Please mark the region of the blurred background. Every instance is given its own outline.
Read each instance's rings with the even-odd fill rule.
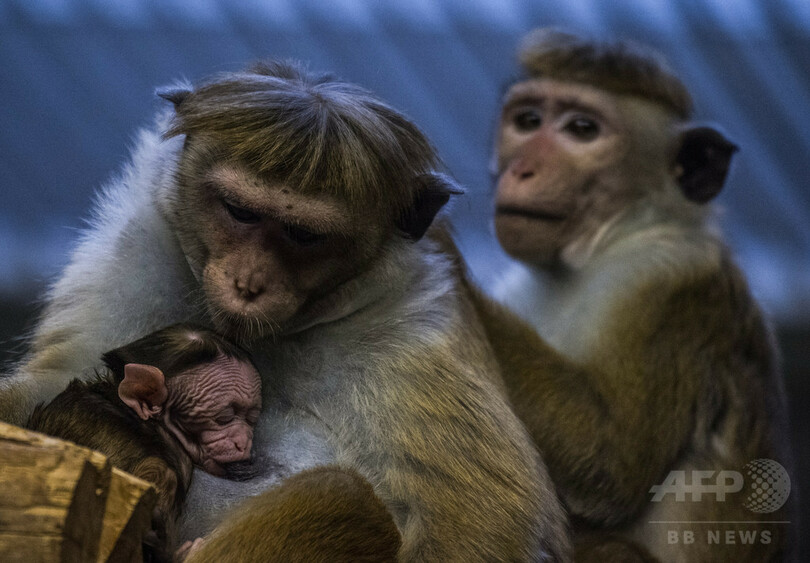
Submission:
[[[148,124],[159,104],[153,90],[181,78],[195,80],[215,72],[240,69],[246,62],[263,57],[295,58],[369,88],[411,117],[432,139],[450,171],[469,192],[455,202],[452,213],[462,248],[481,284],[489,286],[507,261],[496,245],[490,224],[491,184],[487,164],[499,98],[517,71],[513,54],[519,37],[534,26],[557,25],[598,37],[634,39],[660,49],[694,92],[698,119],[717,122],[741,148],[720,201],[720,222],[756,294],[772,317],[782,345],[800,482],[810,483],[810,324],[810,4],[807,0],[236,0],[0,0],[0,359],[7,363],[23,351],[18,337],[34,321],[38,296],[66,263],[95,192],[123,163],[137,128]]]

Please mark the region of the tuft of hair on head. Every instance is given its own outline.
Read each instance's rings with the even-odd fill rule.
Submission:
[[[166,137],[183,134],[190,138],[198,137],[213,142],[226,158],[248,166],[273,181],[286,183],[302,192],[324,192],[347,199],[361,209],[363,205],[382,204],[396,214],[411,204],[415,196],[413,179],[436,168],[439,159],[427,138],[409,119],[363,88],[340,80],[328,74],[310,72],[298,63],[270,60],[255,63],[242,72],[221,74],[183,94]]]
[[[528,33],[521,41],[518,52],[519,61],[524,71],[532,78],[545,78],[591,85],[615,94],[638,96],[660,104],[682,119],[688,119],[694,110],[691,96],[683,83],[670,68],[662,55],[651,48],[626,41],[611,42],[591,40],[569,32],[554,28],[539,28]]]
[[[220,355],[250,363],[253,361],[248,353],[225,338],[205,328],[187,323],[178,323],[164,328],[125,345],[103,354],[101,359],[118,381],[124,377],[124,365],[131,363],[144,364],[159,368],[167,379],[196,366],[213,361]]]

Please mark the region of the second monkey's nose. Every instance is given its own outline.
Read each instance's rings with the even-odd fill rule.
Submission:
[[[535,176],[535,168],[534,163],[522,158],[517,158],[510,163],[509,168],[510,174],[519,180],[525,180]]]

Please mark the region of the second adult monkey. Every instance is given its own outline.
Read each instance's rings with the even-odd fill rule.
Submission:
[[[497,362],[448,258],[423,233],[457,187],[437,171],[437,157],[424,135],[404,116],[361,88],[284,63],[270,63],[216,77],[195,87],[184,85],[161,93],[175,107],[141,135],[130,165],[101,199],[94,224],[51,293],[28,356],[12,377],[0,383],[0,412],[4,418],[25,416],[34,403],[51,397],[101,353],[159,327],[187,320],[214,329],[247,347],[262,377],[262,411],[253,441],[256,457],[266,463],[259,477],[238,483],[196,472],[186,505],[184,540],[207,535],[241,499],[260,494],[235,515],[248,526],[222,526],[215,534],[216,541],[191,556],[192,560],[218,561],[217,545],[231,547],[235,559],[242,545],[261,560],[262,547],[274,540],[262,518],[265,506],[275,506],[282,478],[317,466],[336,465],[366,479],[395,521],[403,542],[397,555],[401,561],[531,561],[566,558],[566,519],[534,445],[504,397]]]
[[[562,498],[572,513],[578,540],[598,540],[580,547],[576,559],[606,561],[650,557],[632,548],[635,541],[662,561],[779,561],[790,557],[791,543],[791,501],[769,513],[754,510],[749,462],[765,457],[790,468],[782,382],[778,374],[772,336],[730,252],[708,226],[706,203],[721,190],[735,147],[715,128],[690,124],[691,99],[683,84],[649,51],[621,43],[596,43],[563,33],[543,29],[527,37],[520,54],[526,76],[508,90],[501,114],[495,156],[495,229],[502,247],[521,262],[506,273],[497,295],[529,322],[550,345],[538,339],[530,328],[480,300],[491,342],[500,356],[512,402],[542,451]]]

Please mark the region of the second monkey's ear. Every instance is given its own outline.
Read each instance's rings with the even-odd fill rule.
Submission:
[[[462,194],[463,190],[447,175],[438,173],[422,174],[416,178],[417,185],[414,200],[410,207],[402,214],[398,224],[399,229],[409,238],[416,240],[420,240],[431,224],[438,211],[449,201],[450,196]]]
[[[142,364],[129,363],[124,366],[124,378],[118,386],[118,394],[122,401],[135,411],[141,419],[146,420],[150,418],[159,416],[168,397],[168,391],[162,371],[156,367]]]
[[[709,126],[696,126],[684,129],[680,136],[680,147],[677,154],[675,163],[677,171],[676,180],[679,184],[684,195],[687,199],[699,203],[705,203],[714,198],[721,190],[725,181],[733,154],[739,149],[732,143],[718,130]]]

